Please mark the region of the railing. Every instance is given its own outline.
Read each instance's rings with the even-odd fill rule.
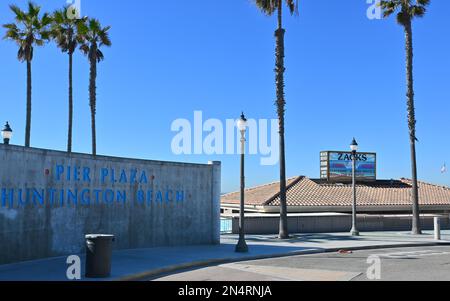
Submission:
[[[221,235],[222,234],[231,234],[232,232],[232,218],[230,217],[221,217],[220,226]]]

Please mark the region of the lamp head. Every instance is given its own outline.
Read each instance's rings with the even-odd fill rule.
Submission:
[[[350,145],[350,149],[354,152],[356,152],[358,149],[358,144],[355,138],[354,137]]]
[[[237,126],[241,132],[245,131],[247,129],[248,123],[246,118],[243,112],[242,113],[240,118],[237,122]]]
[[[10,139],[12,138],[12,134],[13,132],[8,122],[6,122],[6,124],[1,132],[1,135],[3,139],[5,144],[9,144]]]

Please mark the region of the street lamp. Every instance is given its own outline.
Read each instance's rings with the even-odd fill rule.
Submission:
[[[248,124],[243,112],[240,118],[237,123],[237,126],[241,134],[241,165],[240,172],[241,170],[240,201],[240,206],[239,229],[239,240],[236,246],[235,251],[240,253],[244,253],[248,252],[248,247],[245,240],[244,219],[244,213],[245,207],[244,209],[245,183],[244,163],[245,155],[244,157],[245,151],[245,143],[246,141],[245,136]]]
[[[357,229],[357,221],[356,208],[357,204],[356,189],[356,157],[358,148],[358,144],[355,139],[354,137],[353,140],[350,146],[350,148],[352,152],[352,186],[353,194],[352,215],[352,224],[351,235],[354,236],[359,236],[359,232]]]
[[[6,125],[5,125],[3,130],[1,131],[1,135],[3,139],[5,145],[8,145],[12,136],[12,132],[13,132],[8,122],[6,122]]]

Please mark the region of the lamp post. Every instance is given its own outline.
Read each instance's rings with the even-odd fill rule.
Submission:
[[[350,146],[350,148],[352,152],[352,189],[353,193],[352,214],[352,224],[351,235],[354,236],[359,236],[359,232],[357,229],[357,221],[356,208],[357,204],[356,187],[356,157],[358,148],[358,144],[355,139],[354,137],[353,140]]]
[[[245,240],[244,218],[244,214],[245,206],[244,208],[245,184],[244,159],[245,159],[245,143],[246,141],[245,136],[248,123],[245,117],[243,112],[240,118],[237,123],[237,126],[241,134],[241,161],[240,174],[241,172],[240,181],[240,206],[239,229],[239,240],[236,246],[235,251],[240,253],[244,253],[248,252],[248,247]]]
[[[12,136],[12,132],[13,132],[8,122],[6,122],[6,125],[5,125],[3,130],[1,131],[1,135],[3,139],[4,144],[7,145],[8,145]]]

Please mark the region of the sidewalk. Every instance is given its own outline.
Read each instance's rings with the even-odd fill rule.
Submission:
[[[246,236],[249,247],[249,253],[245,254],[234,253],[234,248],[237,241],[237,235],[222,235],[222,244],[214,246],[201,246],[171,247],[117,251],[113,252],[112,271],[112,277],[102,280],[138,280],[164,273],[171,272],[182,269],[207,265],[247,260],[294,255],[328,252],[336,252],[341,249],[347,250],[417,246],[430,246],[438,244],[450,244],[450,231],[442,231],[443,240],[439,242],[435,241],[431,231],[421,236],[414,236],[404,232],[380,232],[362,233],[360,237],[352,237],[345,233],[321,234],[296,234],[290,240],[284,241],[278,240],[275,235],[250,235]],[[0,265],[0,281],[66,281],[66,270],[68,266],[65,261],[67,256],[6,265]],[[80,256],[82,261],[82,275],[84,275],[84,256]]]

